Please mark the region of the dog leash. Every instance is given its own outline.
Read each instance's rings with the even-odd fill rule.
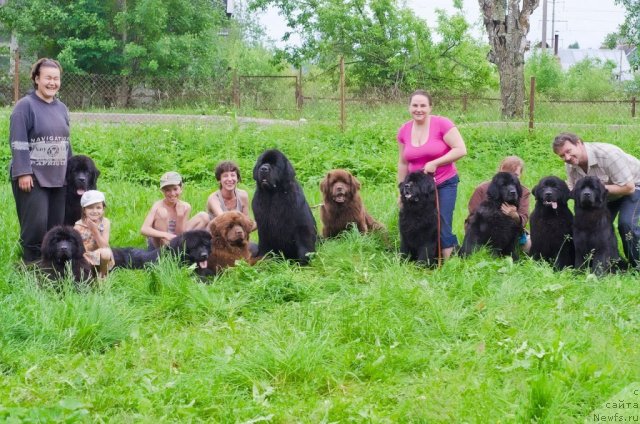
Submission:
[[[439,199],[438,190],[436,184],[435,197],[436,204],[437,220],[437,248],[438,268],[442,267],[443,257],[442,258],[441,237],[441,223],[439,203]],[[435,176],[434,178],[434,184],[435,182]]]

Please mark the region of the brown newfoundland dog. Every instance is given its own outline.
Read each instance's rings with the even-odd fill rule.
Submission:
[[[323,196],[323,204],[320,209],[321,220],[323,224],[323,237],[335,237],[341,232],[347,229],[351,224],[355,224],[361,233],[365,233],[372,230],[383,229],[384,227],[368,214],[359,193],[360,187],[360,183],[349,171],[341,169],[337,169],[329,172],[320,183],[320,189]]]
[[[253,221],[239,211],[227,211],[214,218],[209,225],[209,229],[212,236],[213,252],[209,255],[207,268],[217,274],[221,272],[226,268],[234,266],[237,260],[244,260],[251,264],[256,261],[252,259],[249,247],[249,235],[253,225]]]

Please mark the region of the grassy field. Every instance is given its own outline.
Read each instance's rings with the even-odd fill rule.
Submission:
[[[37,275],[18,267],[18,226],[9,182],[0,183],[0,232],[0,422],[206,422],[253,423],[326,422],[584,422],[608,401],[637,403],[640,375],[640,290],[637,273],[603,277],[570,272],[554,273],[548,266],[529,260],[494,259],[482,252],[464,260],[455,257],[438,270],[426,270],[397,258],[396,130],[407,116],[382,110],[358,117],[343,134],[335,126],[310,123],[298,127],[218,125],[76,125],[72,128],[74,152],[93,156],[102,172],[98,187],[106,193],[113,246],[144,245],[139,229],[148,209],[161,195],[156,183],[162,173],[175,168],[186,180],[183,199],[202,211],[207,197],[216,187],[212,169],[220,159],[237,159],[243,172],[242,188],[254,193],[250,173],[255,159],[265,148],[278,147],[290,157],[311,206],[320,203],[319,181],[329,169],[346,167],[363,182],[363,197],[372,215],[387,225],[394,247],[387,250],[378,238],[352,232],[320,245],[308,268],[277,261],[236,267],[206,285],[168,259],[145,271],[115,270],[99,288],[82,292],[66,286],[61,292],[39,287]],[[461,240],[466,204],[476,184],[491,177],[503,155],[519,154],[527,164],[522,182],[530,188],[544,175],[564,176],[563,163],[549,151],[552,138],[560,130],[575,130],[586,140],[610,141],[640,157],[639,130],[631,126],[613,131],[607,126],[543,127],[531,133],[518,126],[491,127],[463,121],[460,126],[470,154],[458,163],[461,178],[454,230]],[[0,165],[5,169],[11,154],[6,143],[0,151]],[[622,411],[601,408],[598,417]],[[0,132],[7,139],[6,110]]]

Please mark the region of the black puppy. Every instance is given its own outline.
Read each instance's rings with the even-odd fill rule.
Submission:
[[[598,275],[624,265],[621,261],[617,245],[617,241],[614,231],[611,215],[607,207],[607,190],[603,183],[595,176],[586,176],[577,181],[571,193],[574,203],[574,209],[575,215],[573,223],[573,235],[575,251],[575,269],[589,267],[592,272]]]
[[[487,193],[487,199],[480,204],[476,211],[467,218],[464,241],[460,251],[462,257],[471,254],[476,248],[487,245],[494,254],[502,256],[511,256],[515,261],[518,257],[516,247],[523,230],[520,224],[501,211],[502,203],[518,206],[522,195],[522,188],[517,177],[510,172],[499,172],[491,180]]]
[[[438,223],[439,219],[436,202],[436,186],[433,176],[420,172],[408,173],[403,182],[399,183],[399,188],[402,204],[399,215],[400,247],[400,253],[411,260],[420,262],[428,266],[436,266],[438,259]]]
[[[143,268],[148,264],[157,262],[163,250],[167,250],[177,257],[183,263],[188,265],[197,264],[199,269],[206,269],[208,256],[211,252],[212,237],[209,232],[202,230],[187,231],[172,239],[166,248],[160,248],[152,250],[147,250],[135,248],[112,248],[115,266],[132,269],[139,269]]]
[[[315,251],[315,245],[317,237],[316,223],[301,187],[295,178],[295,170],[286,156],[280,151],[273,149],[262,152],[253,169],[253,177],[256,182],[256,191],[252,201],[252,206],[259,236],[259,251],[258,256],[263,256],[269,252],[281,253],[285,258],[295,260],[304,265],[308,264],[309,260],[308,254]]]
[[[96,276],[96,270],[83,256],[85,251],[81,236],[73,227],[67,226],[55,226],[45,234],[42,244],[42,257],[40,263],[41,270],[50,278],[54,280],[63,279],[70,276],[77,283],[85,282],[93,280]]]
[[[81,217],[82,209],[80,203],[81,196],[88,190],[95,190],[97,187],[97,182],[100,172],[91,158],[84,155],[75,155],[70,158],[67,164],[66,179],[65,177],[66,187],[65,216],[63,224],[73,226]]]
[[[567,204],[570,197],[570,191],[566,183],[558,177],[548,176],[542,178],[532,191],[537,202],[530,218],[531,242],[530,255],[535,259],[541,259],[547,261],[557,269],[574,266],[575,257],[574,243],[572,237],[573,215]]]

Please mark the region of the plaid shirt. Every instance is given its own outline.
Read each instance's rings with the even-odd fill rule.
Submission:
[[[588,159],[587,172],[585,173],[581,167],[568,164],[565,164],[568,179],[567,183],[570,189],[573,189],[576,181],[585,176],[596,176],[604,184],[613,184],[621,186],[633,181],[636,186],[640,186],[640,160],[633,156],[626,153],[621,149],[615,145],[604,143],[584,143]]]

